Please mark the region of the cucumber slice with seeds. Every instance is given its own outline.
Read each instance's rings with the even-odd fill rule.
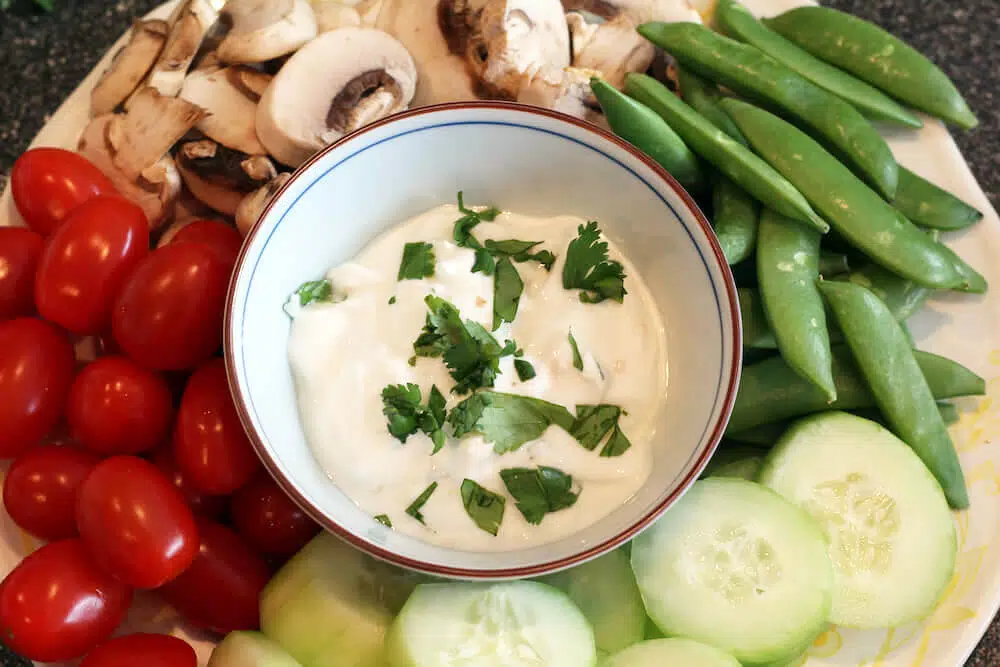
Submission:
[[[683,638],[672,638],[668,639],[656,639],[636,644],[610,657],[600,667],[740,667],[740,663],[730,655],[714,647]]]
[[[684,636],[723,649],[747,666],[765,665],[794,657],[826,627],[830,608],[833,573],[824,538],[819,526],[808,514],[761,485],[735,478],[711,478],[698,481],[655,525],[633,540],[632,564],[649,616],[667,636]]]
[[[767,459],[759,480],[810,513],[821,525],[829,541],[835,581],[830,621],[840,626],[860,628],[891,627],[920,619],[932,611],[954,573],[956,554],[956,536],[953,518],[939,484],[912,450],[888,430],[874,422],[838,411],[803,419],[792,426]]]
[[[254,632],[239,631],[230,633],[213,651],[207,667],[303,667],[296,660],[289,655],[278,645],[260,633]]]

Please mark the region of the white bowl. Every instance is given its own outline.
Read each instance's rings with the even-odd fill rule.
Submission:
[[[736,292],[730,271],[706,219],[674,179],[633,147],[596,127],[555,112],[513,104],[486,102],[425,107],[370,125],[321,152],[299,170],[272,203],[246,241],[230,291],[226,317],[226,360],[237,409],[260,457],[284,490],[322,526],[375,557],[437,576],[483,579],[535,576],[583,562],[628,541],[655,520],[698,477],[724,432],[738,385],[741,355],[741,329]],[[635,264],[655,298],[668,333],[669,389],[648,481],[634,497],[597,522],[564,539],[542,546],[506,552],[468,552],[431,545],[383,527],[349,500],[326,475],[314,459],[300,425],[287,351],[290,321],[281,307],[300,284],[323,276],[328,269],[352,258],[375,236],[398,223],[438,205],[453,202],[457,190],[464,190],[468,201],[492,203],[514,212],[543,216],[570,214],[600,221],[603,230]]]

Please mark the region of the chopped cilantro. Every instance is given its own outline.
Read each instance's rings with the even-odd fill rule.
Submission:
[[[605,457],[613,457],[622,455],[631,447],[631,443],[620,429],[619,420],[623,412],[620,407],[611,405],[582,405],[577,407],[577,416],[568,432],[584,447],[589,450],[594,450],[611,431],[611,436],[599,455]]]
[[[390,305],[394,305],[396,302],[397,301],[396,296],[391,296],[388,302],[389,304]]]
[[[615,457],[623,455],[631,447],[631,443],[621,430],[619,424],[616,422],[611,435],[600,454],[601,457]]]
[[[517,270],[508,258],[502,258],[496,264],[494,280],[493,323],[493,330],[498,329],[502,322],[513,322],[517,312],[524,285]]]
[[[460,438],[470,433],[479,433],[487,441],[493,444],[494,451],[498,454],[515,451],[525,443],[539,438],[549,426],[554,424],[570,432],[574,422],[573,416],[565,407],[536,398],[492,391],[480,391],[462,401],[451,410],[448,420],[454,429],[455,437]]]
[[[406,513],[424,525],[424,517],[420,510],[424,506],[438,486],[438,482],[434,481],[405,509]]]
[[[584,365],[582,357],[576,340],[571,331],[568,335],[568,339],[571,347],[573,358],[573,365],[578,371],[583,371]]]
[[[576,502],[579,494],[572,490],[573,482],[572,477],[555,468],[542,466],[536,469],[520,468],[505,469],[500,471],[500,476],[509,492],[514,499],[518,509],[529,523],[536,525],[540,523],[546,514],[570,507]]]
[[[536,377],[536,371],[531,363],[522,359],[514,359],[514,367],[520,381],[525,382]]]
[[[432,243],[416,242],[405,244],[400,267],[397,277],[397,281],[408,280],[418,280],[433,276],[435,272],[435,256]]]
[[[551,252],[544,250],[534,253],[530,251],[543,242],[536,242],[515,240],[511,239],[499,241],[489,240],[485,241],[485,249],[496,257],[507,257],[519,263],[535,261],[541,264],[547,271],[551,269],[555,261],[555,257]]]
[[[416,384],[409,383],[405,385],[389,385],[382,390],[383,412],[387,419],[389,433],[405,444],[410,435],[415,434],[419,429],[431,438],[434,445],[432,454],[437,453],[445,443],[445,435],[442,429],[446,419],[445,399],[436,386],[432,386],[428,396],[428,402],[426,407],[421,404],[422,397],[420,388]]]
[[[466,512],[482,530],[496,536],[502,521],[506,502],[504,497],[483,487],[474,481],[466,478],[462,483],[460,491]]]
[[[381,514],[374,517],[374,520],[389,528],[392,528],[392,523],[389,517],[385,514]]]
[[[299,298],[299,305],[303,307],[315,302],[328,302],[333,300],[333,290],[331,282],[325,278],[321,280],[305,282],[294,292]]]
[[[563,270],[563,285],[565,289],[581,289],[580,300],[585,303],[598,303],[608,298],[621,303],[627,291],[624,286],[624,267],[617,261],[609,260],[607,242],[601,240],[601,234],[597,222],[589,222],[585,227],[581,225],[578,229],[578,237],[569,243]]]

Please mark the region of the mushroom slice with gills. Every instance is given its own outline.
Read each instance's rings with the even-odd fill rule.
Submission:
[[[629,72],[646,72],[653,61],[656,51],[655,47],[638,33],[634,21],[626,14],[620,14],[614,18],[595,25],[593,32],[577,33],[586,38],[579,45],[574,38],[574,56],[573,67],[599,71],[610,84],[620,89],[624,86],[625,78]]]
[[[273,80],[273,75],[249,66],[234,66],[230,68],[235,75],[233,80],[237,87],[256,102],[260,100],[267,88]]]
[[[224,147],[211,140],[198,140],[182,144],[177,153],[177,164],[185,185],[194,197],[212,209],[227,216],[234,216],[239,205],[245,195],[257,189],[275,177],[277,172],[271,160],[265,155],[249,155]]]
[[[106,114],[93,119],[85,129],[79,142],[78,150],[107,176],[119,193],[139,205],[145,213],[151,229],[156,230],[172,216],[175,204],[182,190],[182,180],[173,159],[168,155],[162,155],[144,168],[136,178],[129,178],[117,165],[115,159],[116,150],[109,138],[109,127],[121,116],[114,114]]]
[[[257,99],[246,92],[240,79],[240,72],[234,68],[220,68],[194,71],[187,76],[179,97],[199,106],[208,113],[194,126],[211,139],[229,148],[251,155],[263,154],[267,152],[257,137],[256,128]]]
[[[620,14],[628,15],[636,25],[650,21],[675,22],[689,22],[702,23],[707,15],[713,10],[716,0],[561,0],[566,11],[585,11],[611,21]]]
[[[246,237],[256,224],[270,202],[281,189],[291,178],[291,173],[284,172],[279,174],[265,185],[244,197],[238,207],[235,215],[236,225],[241,234]]]
[[[136,21],[133,26],[128,43],[117,52],[108,68],[94,88],[91,95],[91,116],[98,116],[113,112],[120,105],[134,92],[153,67],[165,45],[169,29],[167,22],[160,20]]]
[[[263,144],[277,161],[295,168],[319,150],[348,133],[376,120],[406,109],[414,94],[417,74],[414,63],[406,49],[394,38],[380,30],[361,28],[343,28],[319,36],[292,56],[276,76],[259,103],[257,115],[257,134]]]
[[[176,96],[181,90],[184,79],[210,28],[215,24],[218,14],[209,0],[185,0],[178,10],[161,54],[147,77],[146,84],[166,96]],[[126,105],[131,105],[131,99]]]
[[[316,17],[308,0],[228,0],[222,11],[223,19],[233,26],[217,48],[218,57],[224,62],[234,64],[262,63],[295,52],[318,35]]]
[[[517,101],[521,103],[544,107],[576,117],[607,129],[608,125],[599,104],[593,95],[590,83],[592,78],[602,76],[599,71],[570,67],[561,69],[549,68],[537,74],[522,90]]]

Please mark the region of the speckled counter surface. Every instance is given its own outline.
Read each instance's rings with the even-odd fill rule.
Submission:
[[[158,4],[157,0],[53,0],[57,11],[47,16],[0,14],[0,185],[14,161],[50,115],[133,20]],[[955,136],[974,173],[995,207],[1000,206],[1000,81],[1000,0],[828,0],[827,4],[875,20],[928,55],[952,76],[981,120],[981,127],[973,132]],[[1000,622],[998,618],[965,667],[1000,667]]]

